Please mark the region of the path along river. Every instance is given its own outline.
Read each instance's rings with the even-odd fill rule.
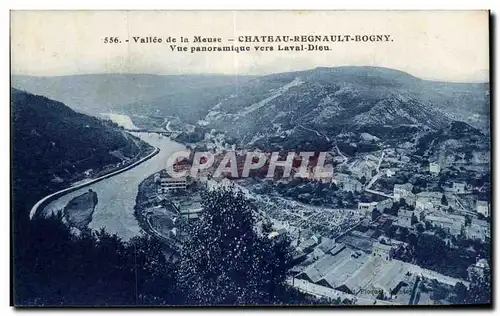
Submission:
[[[139,133],[132,133],[143,140],[160,149],[160,151],[157,155],[135,167],[122,173],[81,188],[58,198],[46,206],[43,211],[44,215],[54,211],[63,209],[66,204],[73,198],[86,192],[91,189],[97,193],[98,197],[98,202],[93,215],[93,218],[89,225],[91,229],[97,230],[104,227],[107,232],[116,234],[126,241],[140,233],[140,227],[134,215],[134,210],[135,202],[138,191],[138,185],[147,177],[165,167],[168,158],[173,152],[185,149],[184,145],[177,143],[166,137],[162,137],[157,134]]]

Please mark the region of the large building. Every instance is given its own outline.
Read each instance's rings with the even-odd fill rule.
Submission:
[[[370,253],[346,245],[342,243],[338,243],[330,250],[306,266],[294,278],[301,279],[304,286],[323,286],[324,290],[332,289],[355,295],[359,298],[366,298],[375,299],[382,294],[387,299],[395,300],[407,303],[412,301],[412,294],[417,277],[431,278],[454,286],[458,281],[468,286],[468,282],[442,275],[436,272],[424,269],[412,264],[393,259],[393,250],[398,246],[379,242],[375,242]],[[330,243],[325,250],[331,248]]]
[[[183,191],[187,189],[187,181],[186,177],[177,178],[163,177],[160,180],[160,185],[158,189],[159,194],[160,193],[171,193],[177,191]]]

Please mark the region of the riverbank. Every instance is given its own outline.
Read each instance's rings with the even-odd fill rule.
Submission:
[[[64,211],[64,216],[68,223],[71,227],[75,227],[80,230],[86,229],[88,225],[92,220],[92,216],[94,212],[96,206],[98,202],[98,198],[97,193],[89,189],[89,191],[82,194],[74,198],[65,206]]]
[[[117,170],[113,171],[94,179],[89,179],[88,181],[82,182],[77,184],[48,195],[37,202],[32,208],[29,215],[30,219],[38,213],[39,209],[42,209],[46,206],[52,201],[64,195],[93,184],[103,180],[119,174],[129,170],[135,167],[157,155],[160,151],[159,147],[155,147],[154,151],[146,156],[135,162],[131,164]]]

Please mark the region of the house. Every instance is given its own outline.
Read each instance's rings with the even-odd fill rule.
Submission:
[[[372,160],[367,159],[365,160],[357,160],[352,163],[349,167],[349,168],[353,175],[359,178],[366,177],[364,178],[368,179],[372,177],[372,171],[376,169],[377,165],[377,162]]]
[[[359,202],[358,205],[358,210],[361,215],[362,216],[367,217],[371,219],[372,213],[374,209],[376,209],[381,212],[383,212],[387,209],[391,208],[393,204],[393,202],[391,199],[387,199],[382,201],[376,202]]]
[[[393,205],[393,203],[392,199],[389,198],[378,202],[376,207],[380,212],[384,212],[386,209],[390,209]]]
[[[158,191],[158,193],[169,193],[175,191],[181,191],[186,190],[187,186],[187,181],[186,177],[177,178],[163,177],[160,180],[160,185]]]
[[[446,231],[455,236],[461,235],[463,224],[465,221],[465,217],[462,222],[462,220],[458,220],[454,218],[450,218],[449,216],[436,216],[430,215],[432,216],[426,216],[425,220],[430,222],[433,226],[442,228]]]
[[[457,223],[459,223],[463,226],[467,225],[466,224],[466,220],[465,216],[461,215],[453,214],[446,214],[446,217],[451,219]]]
[[[333,256],[329,254],[327,254],[313,264],[308,267],[302,272],[295,276],[299,279],[303,279],[315,283],[322,279],[329,272],[331,268],[337,261],[337,256]]]
[[[362,216],[366,217],[371,218],[373,210],[377,207],[377,202],[359,202],[358,205],[358,210]]]
[[[443,196],[443,194],[439,192],[429,192],[425,191],[427,192],[421,192],[416,195],[416,208],[420,210],[432,210],[436,207],[440,205],[441,205],[441,200]]]
[[[440,164],[438,163],[431,162],[429,165],[429,170],[432,175],[437,176],[440,172]]]
[[[387,245],[380,242],[376,242],[373,246],[372,255],[374,257],[378,257],[384,259],[382,260],[391,261],[394,254],[394,250],[392,246],[391,245]]]
[[[489,205],[487,201],[483,201],[479,200],[477,202],[477,212],[478,214],[482,214],[485,217],[490,217],[490,214]]]
[[[203,212],[203,208],[199,202],[197,202],[191,203],[193,202],[179,205],[179,209],[180,215],[184,218],[188,220],[195,220],[199,219],[199,218]]]
[[[411,210],[399,209],[398,214],[397,220],[396,224],[399,226],[406,227],[411,227],[412,225],[412,218],[414,214]]]
[[[348,192],[358,192],[363,190],[363,186],[361,182],[354,178],[349,175],[340,173],[335,175],[333,181],[341,191]]]
[[[424,199],[418,199],[417,197],[416,204],[416,209],[423,210],[433,210],[434,208],[434,204]]]
[[[475,219],[472,219],[470,226],[466,227],[466,231],[465,231],[467,239],[479,239],[484,242],[487,238],[491,238],[490,224],[487,221]]]
[[[399,201],[402,197],[403,199],[412,194],[413,185],[410,183],[406,183],[404,184],[395,184],[394,187],[393,191],[394,199],[397,201]]]
[[[452,191],[456,193],[457,194],[462,194],[466,192],[466,185],[465,183],[457,182],[453,182],[452,187]]]

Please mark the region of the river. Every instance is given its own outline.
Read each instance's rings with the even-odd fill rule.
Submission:
[[[63,196],[53,201],[44,208],[43,213],[48,214],[54,211],[63,209],[71,199],[86,192],[91,189],[97,193],[98,198],[98,202],[93,215],[93,218],[89,225],[90,228],[96,230],[103,228],[108,232],[113,234],[115,233],[124,240],[128,240],[133,237],[139,234],[141,229],[134,215],[134,208],[139,184],[148,176],[164,168],[168,158],[173,152],[185,149],[184,145],[177,143],[166,137],[161,137],[157,134],[152,134],[151,138],[147,133],[132,133],[153,146],[157,147],[161,150],[157,155],[137,166],[124,172],[80,189]]]

